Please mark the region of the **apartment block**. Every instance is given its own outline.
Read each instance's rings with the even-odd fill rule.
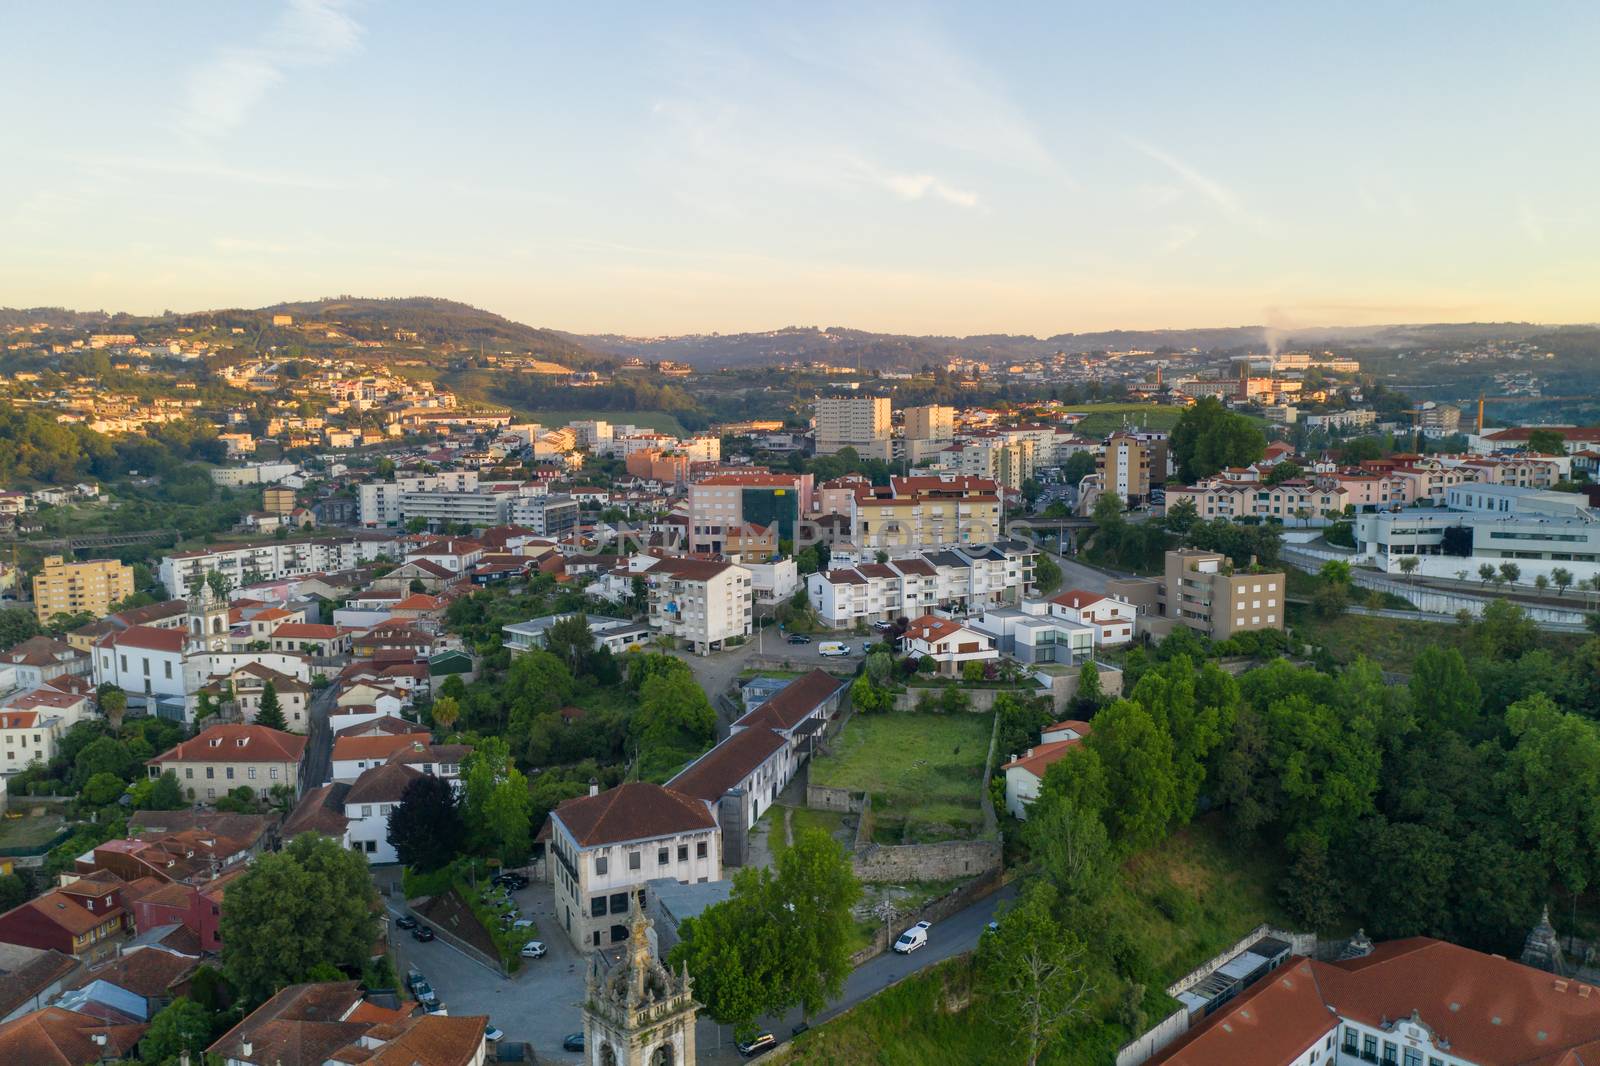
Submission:
[[[833,454],[847,447],[853,448],[865,457],[889,458],[890,448],[892,405],[888,397],[848,396],[844,397],[819,397],[816,402],[815,435],[817,454]]]
[[[942,405],[928,405],[905,408],[904,413],[904,435],[907,440],[923,440],[946,441],[952,440],[954,436],[955,407]]]
[[[743,538],[749,525],[774,530],[776,539],[796,540],[797,524],[811,511],[813,479],[811,474],[781,474],[752,472],[714,474],[696,480],[689,485],[689,549],[696,552],[721,553],[732,550],[728,541]]]
[[[134,594],[134,581],[132,568],[116,560],[97,560],[82,562],[67,562],[59,555],[44,558],[42,571],[34,578],[34,595],[36,615],[42,623],[59,614],[69,615],[87,613],[99,618],[109,614],[111,605]]]
[[[721,649],[729,638],[749,636],[752,631],[753,605],[752,577],[748,569],[728,563],[689,559],[668,558],[662,560],[644,573],[648,587],[650,624],[667,636],[684,640],[698,655]]]
[[[925,550],[964,544],[988,544],[1000,538],[1002,527],[1002,511],[999,486],[993,480],[973,477],[912,476],[892,479],[889,486],[857,485],[850,505],[853,543],[864,549]]]
[[[1167,446],[1164,440],[1149,440],[1127,433],[1116,433],[1107,440],[1105,449],[1098,458],[1098,469],[1104,491],[1126,500],[1141,502],[1149,496],[1152,487],[1165,484],[1167,469]]]
[[[1283,572],[1234,567],[1229,558],[1218,553],[1193,549],[1166,552],[1161,597],[1165,616],[1220,641],[1238,632],[1284,628],[1286,576]]]

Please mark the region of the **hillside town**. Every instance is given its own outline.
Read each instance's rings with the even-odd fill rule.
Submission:
[[[356,356],[416,339],[277,314],[269,327],[339,345],[340,354],[215,359],[241,333],[177,326],[168,334],[12,329],[12,352],[42,344],[77,367],[7,379],[12,474],[0,494],[1,576],[0,1061],[525,1063],[684,1063],[839,1054],[917,987],[961,1000],[936,1027],[955,1048],[976,1048],[1004,1023],[1021,1061],[1209,1064],[1578,1062],[1596,1040],[1592,801],[1600,776],[1595,670],[1600,427],[1494,425],[1432,400],[1398,409],[1345,355],[1300,353],[1147,364],[1118,403],[999,398],[978,363],[956,365],[962,400],[898,405],[898,377],[820,383],[793,414],[678,429],[592,416],[533,420]],[[497,370],[582,386],[605,377],[528,355],[497,357]],[[994,980],[1034,1007],[987,1006]],[[1076,927],[1059,912],[1067,898],[1096,919]]]

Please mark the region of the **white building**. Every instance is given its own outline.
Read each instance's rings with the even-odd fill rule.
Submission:
[[[914,618],[940,608],[954,612],[972,611],[991,605],[1020,602],[1033,579],[1036,550],[1025,542],[1008,540],[993,544],[907,554],[884,563],[866,562],[849,566],[853,553],[842,552],[836,557],[843,562],[828,572],[807,575],[808,598],[821,619],[832,628],[847,628],[859,621],[892,620],[900,616]]]
[[[651,567],[645,574],[649,589],[649,622],[663,634],[686,641],[696,653],[705,654],[723,647],[729,638],[749,636],[752,631],[753,592],[750,572],[742,567],[727,563],[688,559],[668,558]]]
[[[820,455],[833,454],[849,446],[866,458],[889,459],[892,413],[891,401],[888,397],[850,396],[846,397],[819,397],[816,402],[815,425],[816,453]]]
[[[1050,613],[1054,616],[1094,627],[1099,646],[1114,646],[1131,642],[1135,632],[1137,609],[1134,604],[1109,596],[1078,590],[1072,590],[1053,597],[1048,601]]]
[[[1039,744],[1020,753],[1009,753],[1009,760],[1001,767],[1005,780],[1006,805],[1009,812],[1021,821],[1027,819],[1026,808],[1038,797],[1048,767],[1063,758],[1093,730],[1089,723],[1076,720],[1068,720],[1053,724],[1042,730]]]
[[[592,787],[589,795],[564,802],[549,815],[546,868],[555,886],[555,920],[579,950],[597,950],[627,940],[627,918],[634,901],[642,907],[645,882],[667,876],[681,883],[703,883],[722,879],[718,824],[703,802],[659,785],[631,781],[602,793]]]
[[[613,654],[620,654],[649,640],[650,632],[648,627],[630,620],[596,615],[584,615],[589,630],[597,646],[608,648]],[[503,626],[503,644],[514,656],[532,649],[545,649],[548,630],[557,623],[578,616],[572,613],[546,616]]]
[[[912,621],[902,639],[902,647],[907,656],[919,659],[931,657],[938,666],[938,673],[957,676],[968,662],[985,663],[998,660],[1000,654],[987,634],[950,619],[931,615],[925,615]]]

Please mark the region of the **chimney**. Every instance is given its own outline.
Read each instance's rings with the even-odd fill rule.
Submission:
[[[598,795],[599,789],[597,779],[592,776],[589,782],[589,788],[588,795],[592,797]]]
[[[242,1057],[247,1058],[253,1054],[253,1044],[251,1040],[247,1039],[242,1042],[240,1051]]]
[[[107,1046],[107,1034],[102,1032],[98,1032],[91,1035],[92,1042],[101,1047]]]

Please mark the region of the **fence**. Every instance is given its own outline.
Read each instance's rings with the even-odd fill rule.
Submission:
[[[1356,586],[1397,596],[1415,606],[1419,612],[1453,618],[1463,611],[1474,617],[1480,616],[1491,600],[1457,591],[1418,586],[1352,565],[1352,581]],[[1544,628],[1558,631],[1581,632],[1587,630],[1583,611],[1518,603],[1532,621]],[[1314,574],[1324,561],[1335,559],[1355,563],[1355,558],[1348,553],[1304,546],[1285,547],[1280,550],[1281,559]]]

